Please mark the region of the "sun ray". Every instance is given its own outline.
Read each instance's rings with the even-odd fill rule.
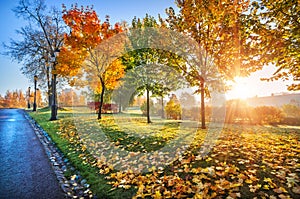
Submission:
[[[253,96],[255,92],[255,88],[250,84],[252,83],[246,80],[248,79],[240,77],[236,77],[231,85],[232,89],[227,92],[226,97],[230,99],[245,99]]]

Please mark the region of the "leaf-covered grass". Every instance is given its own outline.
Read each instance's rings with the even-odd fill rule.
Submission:
[[[37,112],[31,112],[30,116],[41,125],[41,126],[49,135],[58,148],[60,149],[65,156],[87,181],[93,193],[99,198],[113,198],[117,199],[125,197],[126,198],[131,198],[134,193],[134,189],[124,191],[123,189],[120,189],[112,191],[111,185],[107,184],[107,180],[105,175],[99,174],[99,170],[96,166],[92,164],[88,164],[85,160],[89,160],[90,163],[94,161],[95,164],[96,160],[89,154],[89,153],[81,148],[81,144],[77,143],[76,137],[70,140],[60,134],[60,130],[63,128],[69,129],[70,134],[74,128],[74,124],[72,122],[73,114],[70,110],[66,109],[59,111],[59,120],[55,121],[49,121],[50,116],[50,112],[48,108],[38,110]],[[75,171],[68,170],[65,175],[69,176],[76,175]]]
[[[204,142],[207,131],[200,129],[193,123],[154,119],[152,124],[147,124],[145,118],[138,115],[104,115],[102,121],[97,121],[95,116],[89,117],[83,114],[74,115],[71,111],[58,112],[60,120],[49,122],[49,112],[44,111],[31,114],[50,135],[57,145],[89,182],[94,193],[100,198],[193,198],[225,198],[229,196],[233,198],[300,198],[300,133],[300,129],[284,126],[277,127],[253,126],[225,126],[216,144],[206,156],[202,157],[200,153],[201,147],[206,146]],[[171,151],[163,151],[166,146],[181,146]],[[160,166],[168,158],[174,159],[169,165]],[[137,172],[132,168],[138,168],[144,172]]]

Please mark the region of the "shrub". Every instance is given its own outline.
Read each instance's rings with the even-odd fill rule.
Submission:
[[[257,124],[275,124],[280,123],[283,117],[282,111],[279,109],[275,107],[271,106],[261,106],[253,109],[252,114],[252,121]]]
[[[284,113],[286,118],[300,118],[300,107],[297,106],[293,104],[286,104],[282,106],[283,113]]]
[[[169,102],[167,104],[165,108],[166,115],[168,119],[181,119],[182,111],[181,106],[178,102],[178,100],[171,98]]]

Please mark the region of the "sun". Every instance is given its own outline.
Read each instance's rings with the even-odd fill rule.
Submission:
[[[253,88],[253,84],[247,78],[237,77],[233,79],[235,80],[234,81],[231,85],[231,89],[230,90],[226,92],[226,97],[229,99],[245,99],[251,97],[255,95],[254,93],[255,89]]]

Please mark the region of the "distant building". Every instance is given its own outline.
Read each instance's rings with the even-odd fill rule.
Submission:
[[[300,93],[297,93],[293,94],[272,94],[271,96],[259,97],[254,97],[246,99],[246,103],[247,102],[249,106],[257,107],[258,106],[271,106],[280,107],[285,104],[293,104],[299,107],[300,107]]]

